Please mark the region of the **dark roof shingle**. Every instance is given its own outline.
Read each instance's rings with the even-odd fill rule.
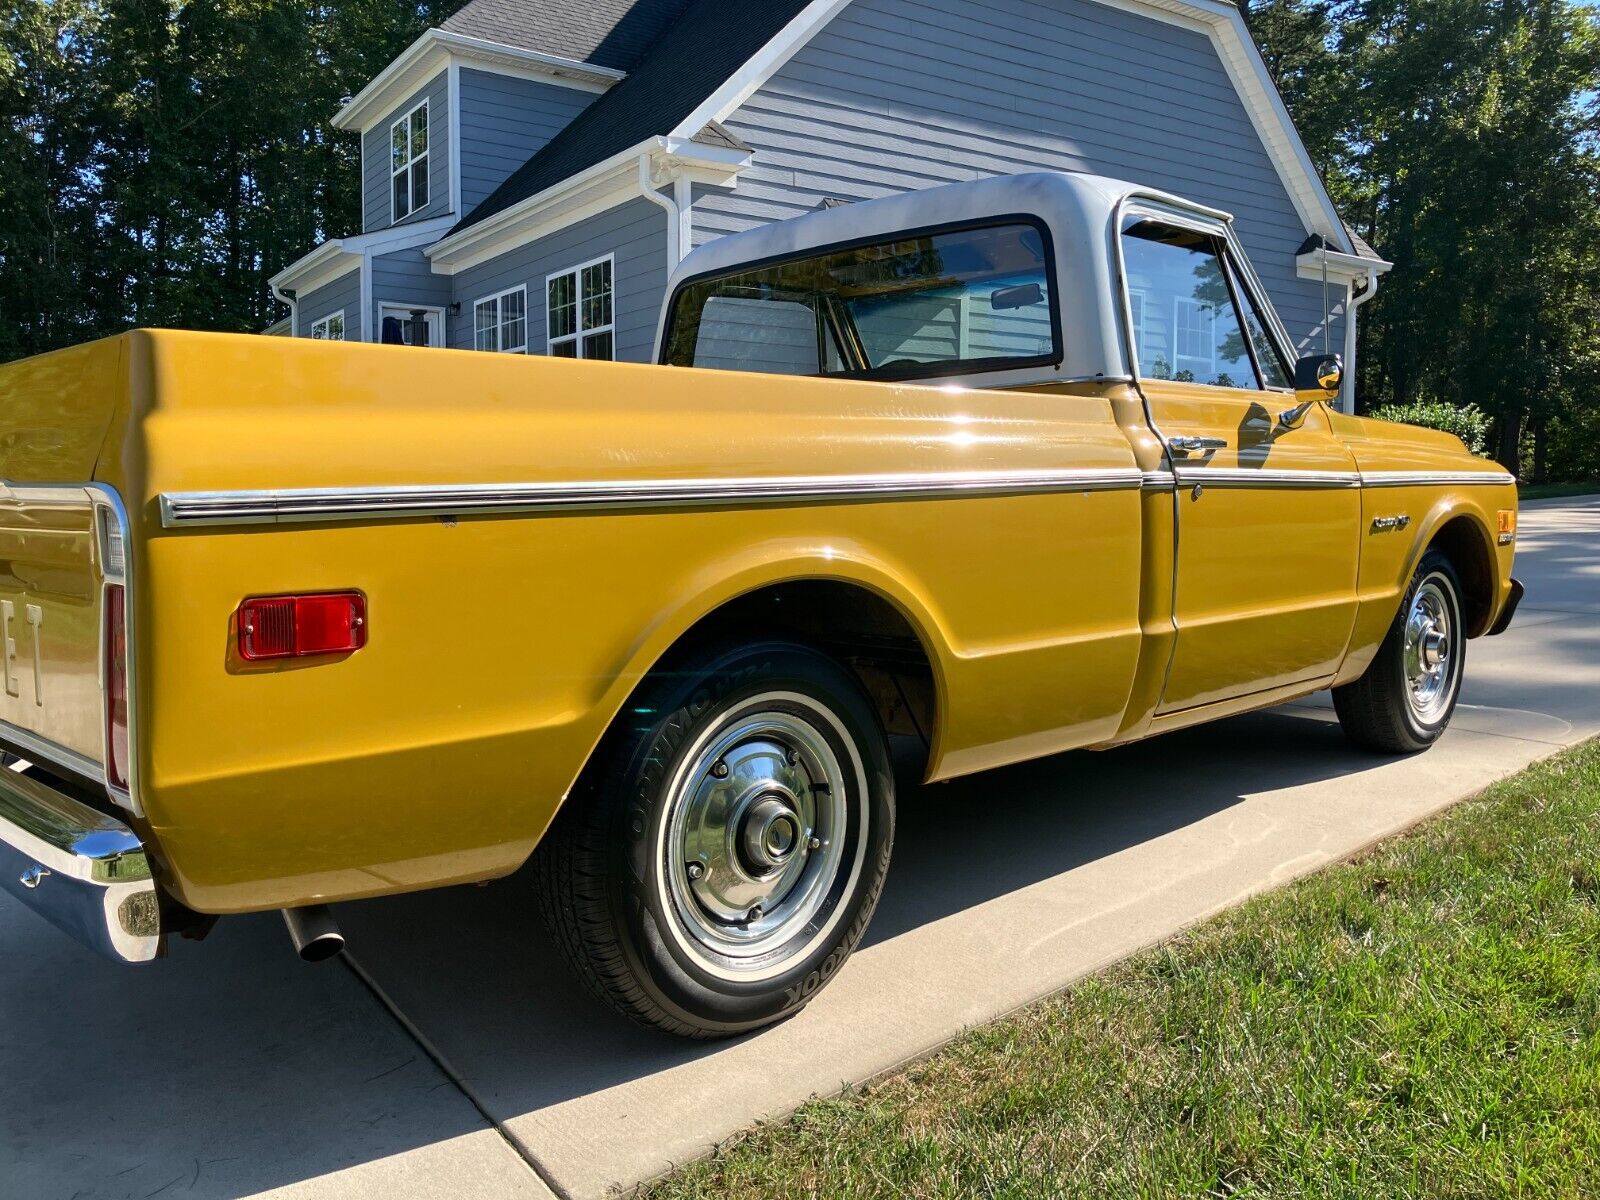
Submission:
[[[472,0],[441,24],[444,31],[624,71],[633,70],[656,39],[682,14],[690,0]]]
[[[452,233],[472,226],[654,136],[667,135],[806,7],[807,0],[692,0],[677,21],[671,24],[627,77],[601,96],[461,221]],[[511,5],[515,0],[492,0]]]

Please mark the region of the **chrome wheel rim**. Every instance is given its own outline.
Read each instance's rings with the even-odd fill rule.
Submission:
[[[1435,723],[1448,707],[1453,696],[1459,658],[1458,635],[1455,608],[1443,579],[1435,574],[1425,579],[1414,591],[1405,626],[1403,652],[1409,704],[1414,715],[1425,724]]]
[[[864,772],[840,721],[808,696],[775,693],[745,701],[704,732],[685,755],[669,786],[657,845],[667,930],[676,944],[704,970],[729,979],[758,979],[778,972],[832,931],[842,875],[858,873],[865,840],[861,814],[852,820],[852,797],[862,795]]]

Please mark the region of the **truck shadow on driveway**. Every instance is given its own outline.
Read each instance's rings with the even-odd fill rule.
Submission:
[[[1366,770],[1381,761],[1352,752],[1334,724],[1281,711],[1255,714],[1106,753],[1074,753],[930,787],[902,784],[895,858],[880,907],[862,945],[864,951],[976,906],[1221,813],[1252,793],[1327,780]],[[541,929],[531,883],[521,874],[485,886],[347,905],[339,909],[353,955],[499,1116],[529,1113],[718,1053],[721,1045],[680,1042],[633,1026],[594,1000],[568,975]]]

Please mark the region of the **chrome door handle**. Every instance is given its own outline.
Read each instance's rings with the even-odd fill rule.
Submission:
[[[1187,436],[1175,436],[1168,439],[1168,446],[1171,451],[1187,455],[1208,453],[1226,448],[1227,444],[1226,439],[1211,437]]]

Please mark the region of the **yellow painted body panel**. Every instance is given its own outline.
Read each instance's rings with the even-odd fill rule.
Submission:
[[[1130,490],[176,529],[162,527],[157,498],[175,492],[435,484],[544,483],[1080,468],[1159,469],[1162,457],[1134,388],[1116,385],[982,392],[247,337],[141,332],[0,372],[0,400],[36,405],[68,379],[76,395],[48,413],[63,451],[12,459],[13,479],[43,479],[44,462],[115,487],[129,508],[141,831],[150,838],[168,888],[198,911],[230,912],[373,895],[494,877],[522,864],[635,684],[695,622],[751,589],[795,579],[845,580],[887,598],[917,630],[934,668],[938,713],[928,777],[938,779],[1162,728],[1168,666],[1184,665],[1191,703],[1248,705],[1311,663],[1321,680],[1369,653],[1386,629],[1419,538],[1451,514],[1483,518],[1515,502],[1491,488],[1417,489],[1413,531],[1375,545],[1357,508],[1400,498],[1349,490],[1344,509],[1247,490],[1219,494],[1202,523],[1171,492]],[[339,660],[251,666],[237,661],[232,616],[246,595],[349,587],[368,595],[368,646]],[[1288,436],[1272,454],[1318,462],[1344,442],[1363,467],[1472,469],[1474,459],[1407,432],[1319,414],[1300,450]],[[1226,614],[1186,659],[1173,615],[1175,540],[1179,603]],[[1496,551],[1498,597],[1509,587],[1510,550]],[[1263,634],[1283,639],[1287,659],[1261,658]],[[1331,649],[1322,613],[1342,614],[1344,634]]]
[[[1277,414],[1293,400],[1280,394],[1149,380],[1144,385],[1155,424],[1165,437],[1200,436],[1222,443],[1216,451],[1179,460],[1185,483],[1178,488],[1175,614],[1177,642],[1161,705],[1164,712],[1212,704],[1240,693],[1304,684],[1310,687],[1331,678],[1343,657],[1355,616],[1360,537],[1361,491],[1353,487],[1301,487],[1290,481],[1262,488],[1208,482],[1209,473],[1235,472],[1237,479],[1264,472],[1310,477],[1319,472],[1351,474],[1356,466],[1348,447],[1331,431],[1327,409],[1317,405],[1300,428],[1283,431]]]

